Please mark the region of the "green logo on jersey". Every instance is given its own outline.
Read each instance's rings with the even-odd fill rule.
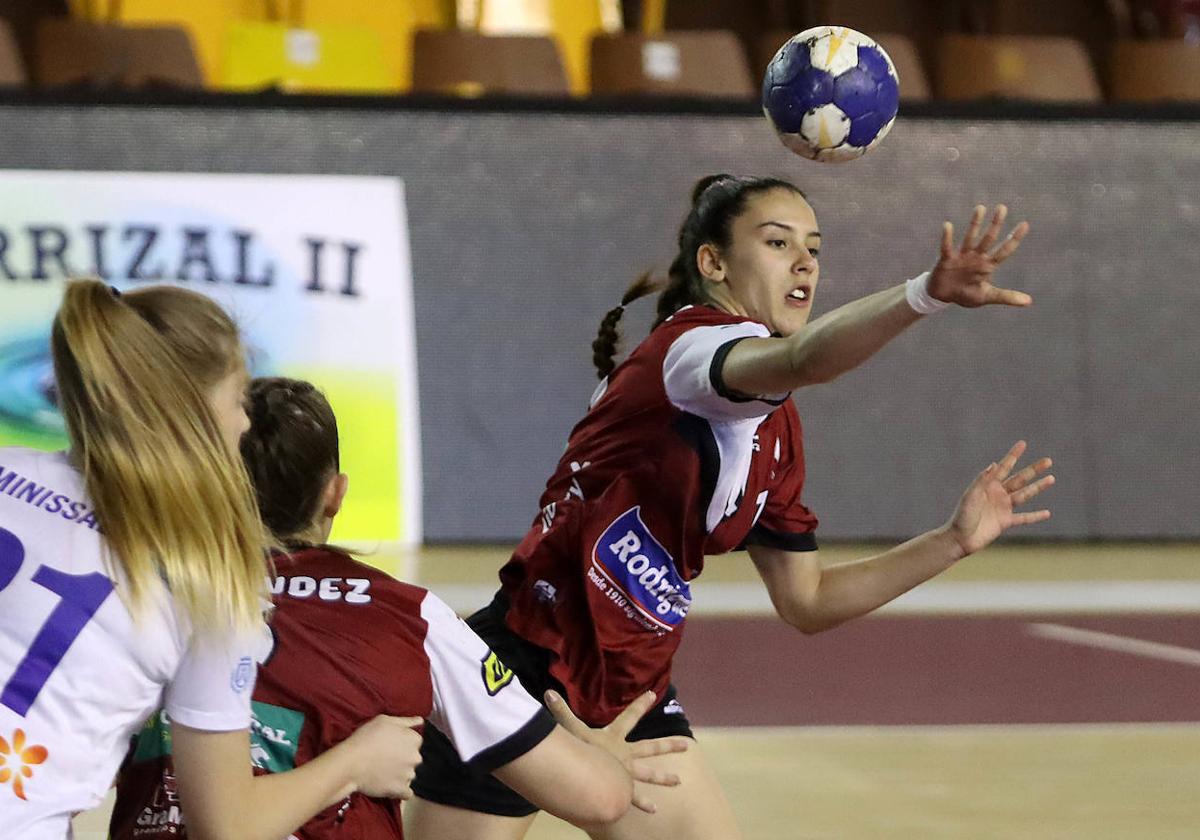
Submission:
[[[305,719],[303,713],[253,700],[250,738],[251,746],[251,760],[254,766],[272,773],[294,769],[298,741]],[[137,763],[169,756],[173,752],[168,714],[161,710],[149,719],[138,734],[132,760]]]
[[[272,773],[283,772],[294,768],[298,742],[305,718],[300,712],[260,702],[252,701],[253,715],[251,725],[251,759],[254,766]]]

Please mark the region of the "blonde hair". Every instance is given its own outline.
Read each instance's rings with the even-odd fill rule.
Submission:
[[[206,393],[241,364],[242,349],[236,325],[220,307],[204,295],[169,286],[149,287],[120,296],[98,280],[69,281],[52,330],[52,350],[60,402],[77,466],[81,469],[109,554],[128,579],[127,602],[134,614],[163,582],[199,629],[216,630],[248,626],[260,618],[267,571],[264,536],[249,479],[240,458],[226,446]]]

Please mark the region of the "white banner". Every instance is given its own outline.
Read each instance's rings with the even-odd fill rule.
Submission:
[[[0,171],[0,444],[57,448],[65,444],[61,421],[53,407],[48,336],[65,277],[98,276],[123,291],[152,283],[174,283],[208,294],[228,309],[243,329],[254,375],[282,375],[311,380],[327,394],[339,418],[343,470],[351,476],[350,496],[333,534],[338,541],[416,544],[421,540],[420,450],[410,251],[402,181],[383,177]]]

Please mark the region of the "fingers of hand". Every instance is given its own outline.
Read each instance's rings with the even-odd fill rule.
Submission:
[[[953,225],[950,221],[943,222],[942,238],[940,251],[942,259],[948,259],[953,256]]]
[[[1008,211],[1005,204],[997,205],[993,214],[991,222],[983,237],[979,242],[977,246],[977,250],[986,251],[994,245],[998,238]]]
[[[1048,520],[1051,516],[1051,512],[1046,509],[1036,511],[1017,514],[1012,515],[1009,524],[1011,526],[1016,526],[1032,524]]]
[[[994,264],[998,264],[1002,262],[1014,253],[1029,230],[1029,223],[1023,221],[1013,230],[989,256]]]
[[[631,774],[636,781],[659,786],[677,786],[681,783],[678,774],[660,770],[641,764],[634,763]]]
[[[1003,481],[1008,477],[1017,462],[1026,449],[1026,442],[1022,440],[1016,442],[999,462],[995,476],[998,480]]]
[[[987,304],[1012,306],[1017,307],[1026,307],[1032,305],[1033,301],[1032,297],[1026,293],[993,286],[987,290],[986,299]]]
[[[548,690],[544,696],[545,703],[555,721],[570,733],[577,736],[589,729],[585,724],[576,717],[563,698],[556,691]]]
[[[635,790],[632,800],[632,806],[645,813],[650,814],[656,813],[656,807],[653,802],[640,794]]]
[[[629,744],[629,753],[632,758],[637,759],[672,753],[685,752],[689,747],[689,738],[678,736],[650,740],[638,741]]]
[[[1011,493],[1022,488],[1040,474],[1045,472],[1052,464],[1052,459],[1044,457],[1024,468],[1003,482],[1005,490]]]
[[[982,222],[986,214],[987,208],[983,205],[977,205],[973,211],[968,228],[962,244],[962,251],[971,250],[976,247],[977,239]]]
[[[610,723],[607,729],[617,733],[623,738],[630,732],[637,723],[657,702],[655,692],[648,691],[637,698]]]
[[[1011,501],[1014,507],[1025,503],[1056,482],[1054,475],[1048,475],[1028,486],[1014,492],[1010,494]]]

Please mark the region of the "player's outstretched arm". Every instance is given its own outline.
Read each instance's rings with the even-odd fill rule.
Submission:
[[[370,796],[410,798],[410,784],[420,757],[421,736],[412,727],[422,724],[421,719],[379,716],[360,727],[350,738],[293,771],[256,777],[251,774],[249,731],[209,732],[172,724],[174,764],[182,806],[192,840],[276,840],[289,834],[318,812],[357,791]]]
[[[806,633],[816,633],[870,612],[950,567],[958,560],[987,546],[1008,528],[1048,520],[1050,510],[1019,512],[1015,511],[1054,483],[1054,476],[1045,473],[1051,466],[1050,458],[1042,458],[1014,473],[1017,463],[1025,449],[1024,441],[1015,444],[998,463],[994,463],[981,472],[963,494],[954,514],[946,524],[883,553],[849,563],[822,568],[816,552],[801,553],[750,545],[749,553],[781,618]]]
[[[866,361],[922,316],[913,308],[925,302],[934,306],[950,303],[969,308],[992,304],[1023,307],[1033,303],[1028,294],[995,286],[992,281],[998,266],[1014,254],[1030,227],[1022,221],[997,246],[1007,215],[1007,207],[997,204],[987,231],[980,232],[987,208],[976,206],[961,244],[954,243],[953,226],[948,220],[943,226],[938,262],[927,276],[852,301],[818,318],[787,338],[748,339],[737,344],[727,357],[722,371],[725,386],[748,395],[776,394],[832,380]]]
[[[548,737],[527,753],[494,771],[496,777],[540,808],[581,827],[595,827],[613,822],[623,816],[631,804],[652,814],[655,809],[651,801],[633,789],[632,780],[659,785],[673,786],[680,782],[677,776],[659,771],[641,762],[643,758],[687,750],[687,739],[678,737],[628,743],[625,738],[637,722],[656,702],[652,692],[637,699],[606,727],[592,729],[576,717],[557,693],[547,691],[546,704],[560,725]]]

